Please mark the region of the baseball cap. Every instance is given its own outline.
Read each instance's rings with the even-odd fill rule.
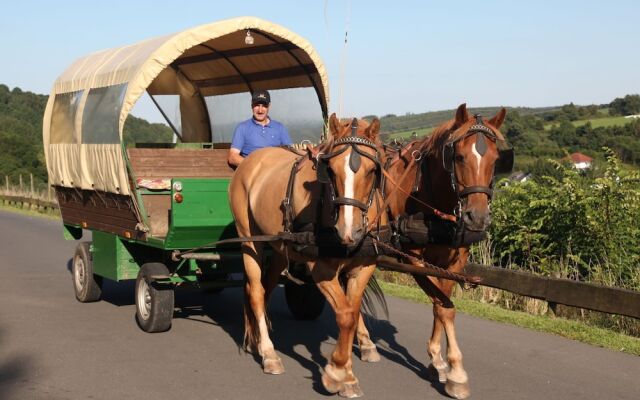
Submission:
[[[268,91],[266,90],[256,90],[252,95],[252,105],[259,104],[267,105],[267,107],[270,103],[270,95]]]

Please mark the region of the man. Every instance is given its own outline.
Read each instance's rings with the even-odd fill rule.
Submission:
[[[252,118],[240,123],[236,128],[232,139],[231,146],[228,157],[228,163],[235,168],[242,162],[247,155],[256,150],[265,147],[271,146],[290,145],[292,142],[285,126],[269,117],[268,114],[270,103],[270,95],[268,91],[264,90],[258,90],[252,94]]]

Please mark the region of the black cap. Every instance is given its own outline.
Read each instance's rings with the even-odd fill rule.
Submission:
[[[259,104],[267,105],[267,107],[270,103],[270,95],[268,91],[266,90],[256,90],[252,95],[252,105]]]

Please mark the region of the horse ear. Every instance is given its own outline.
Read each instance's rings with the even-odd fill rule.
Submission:
[[[366,137],[372,140],[376,138],[379,132],[380,128],[380,123],[379,118],[375,117],[369,126],[366,128],[365,133]]]
[[[456,112],[455,120],[453,128],[457,128],[465,124],[470,118],[466,107],[466,103],[462,103],[458,108]]]
[[[336,136],[338,134],[339,130],[339,125],[340,127],[339,121],[335,113],[332,113],[329,119],[329,130],[332,136]]]
[[[497,129],[501,128],[500,127],[503,123],[505,119],[506,115],[506,109],[502,108],[495,116],[488,121],[491,125]]]

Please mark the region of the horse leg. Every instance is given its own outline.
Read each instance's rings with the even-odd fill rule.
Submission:
[[[270,296],[277,285],[278,285],[282,271],[287,267],[287,258],[279,252],[274,251],[271,258],[270,263],[266,272],[263,278],[263,285],[265,289],[265,304],[269,304],[268,303]]]
[[[357,304],[352,304],[345,294],[340,284],[335,267],[319,260],[312,271],[312,275],[319,288],[335,312],[339,333],[336,347],[329,362],[325,367],[322,377],[322,382],[326,390],[332,393],[337,393],[341,396],[351,398],[363,396],[357,378],[353,375],[351,354],[360,303],[360,299],[365,286],[361,284],[360,297],[355,296],[355,289],[351,290],[353,298],[358,298]],[[361,275],[369,276],[374,272],[372,267]],[[354,285],[349,281],[348,287]]]
[[[447,374],[447,380],[445,386],[445,391],[452,397],[459,399],[464,399],[470,396],[470,389],[468,380],[468,376],[463,366],[463,357],[457,341],[455,327],[455,318],[456,312],[455,307],[451,302],[450,306],[435,302],[434,307],[434,317],[441,322],[445,332],[447,341],[447,358],[450,368]],[[455,282],[448,280],[441,280],[439,286],[447,297],[451,296]]]
[[[276,353],[268,332],[268,324],[265,307],[265,289],[262,283],[262,272],[261,265],[263,250],[263,245],[260,243],[249,242],[242,245],[246,279],[245,290],[246,299],[244,308],[245,312],[245,345],[252,350],[257,350],[258,354],[262,356],[262,361],[263,371],[268,374],[281,374],[285,371],[281,360]]]
[[[359,313],[358,323],[356,333],[356,337],[359,345],[361,356],[361,360],[365,362],[370,362],[372,363],[379,362],[381,358],[373,341],[371,340],[369,332],[365,325],[362,313]]]
[[[433,310],[434,317],[431,335],[427,345],[427,350],[431,363],[431,367],[437,372],[439,382],[444,383],[447,381],[447,374],[449,367],[447,363],[442,357],[441,348],[443,325],[441,321],[436,314],[435,304],[437,303],[439,298],[445,296],[442,294],[434,297],[434,292],[440,291],[431,278],[420,275],[414,275],[414,279],[427,295],[431,296],[434,303]]]

